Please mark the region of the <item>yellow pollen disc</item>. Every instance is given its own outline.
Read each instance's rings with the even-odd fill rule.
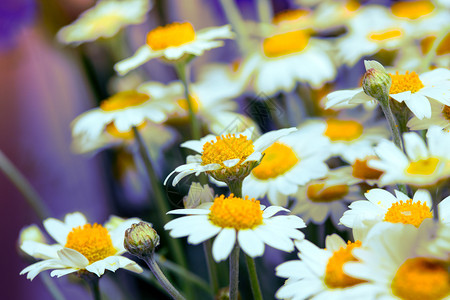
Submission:
[[[348,0],[345,6],[345,7],[347,10],[352,12],[357,10],[361,5],[358,1],[352,0]]]
[[[450,294],[450,276],[447,268],[445,262],[423,257],[414,257],[406,260],[399,268],[391,284],[393,294],[404,300],[417,300],[421,299],[434,300],[442,299]]]
[[[283,22],[290,22],[299,20],[302,17],[307,15],[311,12],[310,11],[305,9],[298,9],[294,10],[288,10],[277,13],[273,18],[272,22],[275,24],[279,24]]]
[[[88,224],[74,228],[68,235],[65,247],[73,249],[81,253],[88,259],[90,264],[113,255],[118,251],[113,246],[111,238],[106,228],[99,224],[95,223],[94,225]]]
[[[300,30],[298,31],[293,31],[280,34],[267,38],[263,42],[263,46],[264,54],[268,57],[278,57],[294,53],[298,53],[305,49],[308,44],[310,35],[307,30]]]
[[[363,126],[357,122],[352,120],[345,120],[329,119],[326,121],[327,125],[324,135],[328,137],[331,141],[350,141],[354,140],[358,138],[362,135],[363,131]]]
[[[429,158],[411,162],[406,170],[407,173],[414,175],[430,175],[434,173],[436,169],[439,162],[439,158],[431,157]]]
[[[369,156],[362,160],[358,159],[357,158],[352,166],[352,175],[357,178],[368,180],[378,180],[383,173],[383,172],[372,168],[367,165],[368,161],[375,159],[378,159],[374,156]]]
[[[197,113],[201,104],[197,97],[190,95],[191,105],[192,103],[192,109],[194,113]],[[186,99],[181,99],[177,100],[177,104],[184,110],[187,111],[189,110],[188,103]]]
[[[288,146],[279,142],[275,142],[274,144],[267,148],[264,152],[265,155],[258,166],[253,169],[252,172],[255,177],[259,179],[265,180],[276,177],[285,173],[295,166],[299,161],[294,151]]]
[[[349,189],[347,185],[335,185],[324,188],[325,184],[323,183],[317,183],[315,184],[310,184],[307,189],[307,195],[310,200],[314,202],[322,203],[331,202],[342,199],[347,193],[348,195]]]
[[[165,49],[171,47],[176,47],[195,40],[196,35],[193,27],[189,22],[181,23],[176,23],[169,24],[165,26],[160,26],[153,30],[148,33],[147,38],[147,44],[151,49],[156,51]]]
[[[450,121],[450,106],[444,105],[443,109],[442,110],[442,114],[444,117],[445,118],[449,121]]]
[[[223,228],[234,228],[237,230],[250,229],[263,223],[263,218],[262,216],[263,212],[260,207],[260,201],[253,199],[248,199],[248,196],[244,199],[236,197],[231,193],[226,199],[223,194],[219,197],[215,198],[213,205],[210,207],[209,220],[216,225]]]
[[[343,265],[348,262],[357,260],[351,253],[354,248],[361,247],[361,242],[359,241],[352,243],[349,241],[346,247],[341,247],[339,250],[335,251],[328,261],[326,268],[326,271],[324,279],[325,284],[330,288],[344,288],[356,285],[365,282],[364,280],[357,279],[347,275],[343,271]]]
[[[407,18],[412,20],[417,19],[432,12],[435,8],[434,4],[430,1],[402,1],[392,4],[391,8],[392,14],[398,17]]]
[[[202,165],[206,165],[215,163],[219,164],[223,167],[227,167],[223,163],[224,161],[232,159],[240,159],[239,164],[243,163],[246,158],[254,152],[253,142],[243,135],[237,136],[229,134],[227,135],[217,136],[216,141],[212,141],[205,143],[203,147],[202,158]]]
[[[396,223],[411,224],[417,227],[419,227],[423,220],[432,217],[430,210],[426,203],[421,204],[420,201],[413,203],[411,198],[405,202],[401,201],[392,204],[392,205],[385,214],[384,221],[392,223]]]
[[[412,93],[415,93],[423,88],[424,86],[419,77],[417,73],[416,74],[413,70],[410,74],[408,70],[404,75],[398,74],[398,70],[395,75],[393,74],[388,74],[392,77],[392,82],[389,93],[391,94],[395,94],[404,92],[409,91]]]
[[[118,130],[113,121],[106,126],[106,131],[111,135],[118,138],[126,140],[130,140],[134,139],[134,135],[133,130],[130,130],[122,132]],[[145,120],[144,122],[137,126],[138,131],[139,130],[143,129],[146,125],[146,124]]]
[[[389,29],[384,31],[374,32],[370,33],[368,36],[369,39],[375,41],[384,41],[390,39],[401,37],[403,34],[403,32],[399,29]]]
[[[124,109],[129,107],[141,105],[142,104],[150,99],[148,95],[136,92],[137,91],[122,91],[105,100],[100,103],[100,108],[105,111],[112,111]]]
[[[440,56],[441,55],[445,55],[450,53],[450,33],[448,33],[441,42],[436,49],[436,55]],[[421,49],[423,54],[427,54],[430,50],[436,38],[435,36],[430,36],[423,39],[420,44],[421,44]]]

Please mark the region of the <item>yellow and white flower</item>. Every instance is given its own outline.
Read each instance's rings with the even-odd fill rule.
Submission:
[[[151,9],[152,5],[150,0],[130,0],[126,1],[108,0],[99,0],[95,6],[82,13],[72,24],[65,26],[58,31],[57,37],[60,42],[67,44],[74,43],[78,44],[89,41],[93,41],[101,37],[109,38],[117,34],[122,27],[134,24],[139,24],[145,21],[147,13]]]
[[[329,144],[326,138],[320,136],[320,134],[311,130],[303,129],[282,137],[263,152],[264,156],[259,165],[252,170],[251,174],[244,179],[243,186],[243,194],[253,198],[261,198],[267,195],[270,202],[275,205],[286,206],[288,196],[297,192],[298,186],[304,185],[312,180],[324,177],[328,171],[328,167],[324,161],[329,157],[328,149]]]
[[[446,105],[432,100],[430,101],[431,111],[431,118],[426,118],[420,119],[414,116],[408,121],[407,125],[410,130],[426,130],[433,126],[437,126],[443,129],[449,130],[450,124],[450,105]]]
[[[202,205],[201,208],[191,209],[176,209],[168,213],[188,215],[171,221],[164,226],[165,230],[170,230],[170,235],[175,238],[187,236],[190,244],[198,244],[217,235],[212,245],[212,254],[216,262],[225,260],[229,255],[237,242],[240,247],[247,255],[254,257],[263,255],[265,244],[283,251],[290,252],[294,250],[294,244],[292,240],[303,240],[304,234],[297,229],[306,227],[304,223],[298,216],[288,215],[273,216],[280,211],[290,212],[286,209],[278,206],[263,207],[256,199],[238,198],[232,194],[228,197],[222,196],[215,198],[214,202]]]
[[[430,186],[436,184],[441,180],[450,177],[450,147],[450,133],[442,131],[440,127],[430,127],[427,133],[427,145],[417,133],[411,132],[403,134],[404,146],[406,156],[393,142],[386,140],[382,140],[375,148],[375,152],[381,160],[372,160],[368,163],[369,167],[380,170],[384,172],[380,179],[380,183],[384,185],[398,183],[404,183],[416,186]]]
[[[373,146],[369,145],[366,147],[359,147],[353,151],[349,151],[346,156],[347,162],[352,166],[344,167],[342,168],[349,168],[349,172],[351,173],[351,176],[360,182],[365,182],[371,186],[375,185],[381,186],[379,179],[383,172],[372,168],[367,165],[370,160],[378,159],[374,151]]]
[[[366,297],[366,292],[367,284],[362,280],[347,275],[343,270],[342,266],[349,261],[355,261],[356,259],[352,254],[352,250],[362,246],[361,241],[351,242],[345,243],[344,239],[335,234],[326,237],[326,249],[321,249],[312,243],[306,240],[296,241],[295,245],[298,250],[298,256],[300,260],[287,261],[276,268],[276,275],[287,279],[283,286],[277,291],[276,295],[277,299],[310,299],[314,300],[325,299],[372,299]]]
[[[190,55],[200,56],[207,50],[223,46],[224,42],[221,39],[232,39],[234,35],[231,30],[231,26],[227,25],[219,27],[210,27],[196,32],[191,24],[187,22],[184,23],[172,23],[165,26],[161,26],[154,29],[147,34],[146,45],[142,46],[136,51],[134,55],[115,64],[114,68],[119,74],[124,75],[130,71],[138,67],[151,59],[160,57],[170,62],[175,62]]]
[[[173,187],[183,178],[191,174],[199,175],[200,173],[205,172],[216,180],[224,182],[235,179],[243,180],[262,158],[262,153],[278,139],[296,130],[296,128],[287,128],[269,132],[262,135],[253,141],[253,127],[241,133],[223,135],[219,136],[209,135],[198,140],[193,140],[185,142],[181,146],[195,151],[200,154],[187,157],[187,164],[177,167],[174,171],[169,174],[164,183],[165,185],[172,174],[179,172],[172,182]]]
[[[99,277],[104,274],[105,270],[115,271],[120,268],[139,273],[143,271],[141,267],[133,261],[120,255],[125,252],[123,244],[125,230],[131,226],[131,224],[141,221],[136,218],[126,220],[112,216],[108,222],[103,226],[99,224],[88,224],[84,215],[78,212],[65,215],[64,222],[53,218],[49,218],[44,221],[44,226],[49,235],[58,243],[50,245],[30,240],[24,241],[20,248],[26,253],[35,258],[43,260],[29,266],[22,270],[20,274],[27,274],[27,278],[31,280],[37,276],[41,271],[52,269],[51,276],[55,276],[59,277],[82,270],[85,270],[95,274]]]

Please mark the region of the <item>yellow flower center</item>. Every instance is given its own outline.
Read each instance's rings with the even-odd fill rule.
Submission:
[[[65,247],[73,249],[81,253],[88,259],[90,264],[113,255],[118,251],[114,247],[109,232],[102,225],[95,223],[94,225],[88,224],[74,228],[68,235]]]
[[[436,55],[440,56],[441,55],[445,55],[450,53],[450,33],[448,33],[441,42],[436,49]],[[430,36],[425,38],[421,41],[421,45],[422,53],[425,54],[429,52],[433,44],[436,39],[436,36]]]
[[[351,0],[349,0],[345,5],[345,7],[348,11],[353,12],[357,10],[361,5],[359,1]]]
[[[392,82],[389,93],[391,94],[395,94],[404,92],[409,91],[412,93],[415,93],[423,88],[424,86],[419,77],[417,73],[413,72],[409,73],[409,71],[408,71],[403,75],[398,74],[398,70],[395,75],[393,74],[388,74],[392,77]]]
[[[169,24],[165,26],[160,26],[154,29],[148,33],[147,38],[147,45],[153,50],[157,51],[166,49],[170,47],[176,47],[195,40],[196,35],[193,27],[189,22],[181,23],[176,23]]]
[[[266,56],[271,58],[278,57],[294,53],[300,52],[305,49],[308,44],[310,35],[308,30],[299,30],[297,31],[293,31],[280,34],[267,38],[263,42],[263,49]]]
[[[267,148],[264,152],[265,155],[260,164],[252,170],[254,176],[259,179],[265,180],[276,177],[285,173],[295,166],[299,161],[294,151],[288,146],[279,142],[275,142],[274,144]]]
[[[383,173],[383,172],[372,168],[367,165],[368,161],[375,159],[378,159],[374,156],[369,156],[361,160],[357,158],[352,166],[352,174],[354,177],[366,180],[378,180]]]
[[[194,96],[190,95],[190,97],[189,97],[191,101],[192,107],[194,113],[197,113],[201,105],[201,104],[198,98]],[[181,108],[187,112],[189,109],[188,103],[186,99],[179,99],[178,98],[177,103]]]
[[[329,119],[326,121],[327,125],[324,135],[328,137],[331,141],[351,141],[356,139],[362,135],[363,131],[363,126],[357,122],[352,120],[347,120]]]
[[[325,184],[323,183],[317,183],[315,184],[310,184],[307,189],[307,195],[310,200],[314,202],[321,203],[331,202],[342,199],[346,195],[348,195],[349,189],[347,185],[334,185],[324,188]]]
[[[442,114],[446,120],[447,119],[449,122],[450,120],[450,106],[444,105],[443,109],[442,110]]]
[[[434,173],[438,165],[439,161],[439,159],[435,157],[429,157],[431,158],[423,159],[411,162],[406,170],[407,173],[414,175],[430,175]]]
[[[335,251],[328,261],[326,268],[326,271],[324,279],[325,284],[330,288],[344,288],[356,285],[365,282],[364,280],[357,279],[347,275],[343,271],[343,265],[348,262],[353,261],[358,261],[351,253],[354,248],[361,247],[361,242],[357,241],[353,243],[349,241],[346,247],[341,247],[339,250]]]
[[[279,24],[283,22],[290,22],[299,20],[300,18],[309,14],[310,14],[310,11],[305,9],[297,9],[295,10],[288,10],[277,13],[273,18],[272,22],[275,24]]]
[[[209,220],[216,225],[223,228],[234,228],[237,230],[250,229],[263,223],[263,218],[262,216],[263,212],[260,207],[260,201],[253,199],[248,199],[248,196],[244,199],[236,197],[232,194],[226,198],[222,195],[219,197],[215,198],[213,205],[210,207]]]
[[[392,223],[396,223],[411,224],[417,227],[419,227],[423,220],[432,217],[432,212],[431,214],[430,209],[425,202],[422,205],[420,201],[413,203],[411,198],[405,202],[401,200],[398,202],[392,204],[385,215],[384,221]]]
[[[234,135],[229,134],[227,135],[217,136],[215,141],[213,140],[204,144],[203,148],[202,157],[202,165],[214,164],[219,164],[223,167],[226,167],[223,163],[224,161],[234,159],[240,159],[239,164],[240,164],[250,155],[254,152],[253,142],[243,135],[241,134],[238,138]]]
[[[434,4],[430,1],[422,0],[417,1],[400,1],[395,3],[391,5],[391,10],[394,15],[398,17],[407,18],[412,20],[417,19],[432,12],[435,8]]]
[[[112,111],[124,109],[129,107],[141,105],[142,104],[150,99],[148,95],[134,91],[122,91],[101,102],[100,108],[105,111]]]
[[[110,122],[106,127],[106,131],[111,135],[118,138],[125,140],[131,140],[135,138],[133,130],[124,131],[122,132],[117,129],[114,122]],[[138,131],[139,130],[143,129],[146,125],[146,123],[145,121],[143,122],[137,126]]]
[[[445,262],[433,259],[422,257],[414,257],[406,260],[399,268],[391,284],[393,294],[404,300],[416,300],[420,299],[435,300],[441,299],[447,296],[450,292],[450,276]]]
[[[388,29],[388,30],[373,32],[371,32],[368,36],[369,39],[378,42],[383,41],[395,38],[401,37],[403,34],[402,30],[398,29]]]

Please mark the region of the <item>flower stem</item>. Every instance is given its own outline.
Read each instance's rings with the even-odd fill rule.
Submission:
[[[4,154],[0,149],[0,169],[11,181],[16,187],[23,196],[32,209],[33,209],[38,217],[42,220],[46,219],[50,215],[47,207],[42,200],[36,191],[31,185],[25,177]]]
[[[50,277],[47,273],[41,273],[39,277],[42,281],[49,292],[55,300],[65,300],[65,297],[56,285],[54,281]]]
[[[270,24],[272,20],[272,13],[273,15],[272,5],[271,1],[267,0],[257,0],[257,4],[258,14],[260,22]]]
[[[238,197],[242,198],[242,180],[235,180],[231,181],[228,181],[227,184],[229,188],[231,193],[233,193],[235,197]]]
[[[188,78],[189,70],[187,62],[182,62],[175,64],[175,69],[179,78],[182,82],[184,87],[184,92],[185,96],[188,106],[189,120],[190,120],[192,139],[196,140],[200,139],[201,135],[201,129],[199,121],[197,117],[194,112],[193,105],[191,97],[189,90],[189,82]]]
[[[237,300],[238,296],[239,271],[239,256],[240,248],[238,243],[236,242],[232,251],[230,255],[229,262],[230,271],[229,276],[229,299],[232,300]]]
[[[142,259],[147,263],[147,264],[150,269],[158,281],[164,288],[167,292],[167,293],[171,295],[173,299],[180,300],[185,300],[185,299],[181,294],[169,281],[159,267],[155,260],[154,255],[150,255]]]
[[[432,46],[420,65],[420,69],[424,72],[428,71],[431,64],[432,60],[436,53],[436,51],[439,45],[445,38],[448,33],[449,27],[445,27],[438,33],[436,38],[433,43]]]
[[[236,5],[235,0],[220,0],[221,5],[224,11],[227,18],[228,19],[237,35],[237,39],[236,40],[240,50],[242,54],[246,54],[251,48],[248,44],[249,42],[247,29],[237,6]]]
[[[101,296],[99,286],[99,279],[98,277],[96,278],[92,276],[92,278],[88,280],[87,281],[92,293],[93,297],[94,300],[101,300]]]
[[[219,288],[217,276],[217,269],[215,261],[213,260],[212,253],[212,247],[211,242],[212,241],[208,240],[203,243],[203,247],[205,254],[210,282],[211,288],[215,296],[218,292]]]
[[[245,255],[248,270],[250,279],[251,287],[253,295],[253,299],[257,300],[261,300],[263,299],[259,282],[257,275],[254,259],[251,257],[247,255]]]

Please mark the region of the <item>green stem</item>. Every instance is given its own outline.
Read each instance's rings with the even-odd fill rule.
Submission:
[[[247,29],[242,17],[237,6],[236,5],[234,0],[220,0],[221,5],[224,11],[227,18],[228,19],[237,35],[236,40],[240,50],[243,55],[247,53],[250,49],[248,44],[249,42]]]
[[[431,64],[432,60],[436,53],[436,51],[439,45],[445,38],[448,33],[449,27],[445,27],[440,31],[435,39],[431,48],[423,60],[420,66],[420,69],[424,72],[428,71]]]
[[[189,81],[188,77],[189,71],[188,64],[185,62],[181,62],[176,64],[175,65],[175,69],[179,78],[182,82],[184,87],[184,92],[188,107],[189,118],[191,127],[192,137],[195,141],[196,140],[200,139],[201,135],[201,129],[199,121],[197,117],[194,112],[193,105],[189,90]]]
[[[258,16],[259,16],[260,22],[264,23],[271,24],[273,15],[272,4],[270,0],[257,0]]]
[[[234,197],[237,197],[242,198],[242,180],[235,180],[231,181],[228,181],[227,184],[230,190],[230,192],[234,194]]]
[[[238,243],[236,242],[232,251],[230,255],[229,262],[230,271],[229,276],[229,299],[232,300],[237,300],[238,298],[238,294],[239,272],[239,256],[240,248]]]
[[[261,300],[263,299],[259,282],[257,275],[254,259],[251,257],[247,255],[245,255],[248,270],[250,279],[251,287],[253,295],[253,299],[256,300]]]
[[[203,243],[203,247],[206,259],[208,270],[208,272],[211,288],[215,296],[216,295],[218,294],[219,288],[217,272],[217,267],[215,262],[212,256],[212,247],[211,240],[208,240]]]
[[[154,258],[154,255],[150,255],[142,259],[147,263],[147,264],[150,269],[158,281],[164,288],[167,292],[167,293],[171,295],[173,299],[180,300],[185,300],[185,299],[181,294],[169,281],[159,267]]]
[[[93,297],[94,300],[101,300],[101,296],[99,286],[99,280],[98,276],[97,278],[92,277],[91,279],[87,280],[92,293]]]
[[[42,220],[46,219],[50,215],[48,209],[36,191],[31,185],[28,181],[14,165],[4,154],[0,149],[0,169],[10,180],[24,197],[27,202],[30,206],[35,212],[38,217]]]
[[[55,300],[65,300],[65,298],[64,296],[54,282],[47,273],[41,273],[39,277],[42,281],[49,292]]]

